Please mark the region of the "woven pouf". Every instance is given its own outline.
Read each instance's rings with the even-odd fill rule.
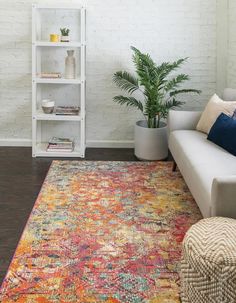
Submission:
[[[181,298],[183,303],[227,303],[229,302],[236,303],[236,220],[227,218],[216,217],[201,220],[190,228],[185,237],[183,243],[183,251],[180,269],[181,285]]]

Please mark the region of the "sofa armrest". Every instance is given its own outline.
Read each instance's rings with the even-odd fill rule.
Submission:
[[[226,176],[218,177],[213,180],[212,188],[211,209],[211,215],[214,216],[220,216],[227,217],[236,218],[236,175],[232,175],[234,176]]]
[[[196,127],[201,116],[201,112],[197,111],[179,111],[171,110],[169,113],[167,121],[168,121],[168,129],[169,133],[175,130],[192,130],[196,129]]]

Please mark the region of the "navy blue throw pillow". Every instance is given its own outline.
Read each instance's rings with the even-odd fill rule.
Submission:
[[[217,119],[210,131],[207,139],[211,141],[217,145],[223,148],[235,156],[236,156],[236,120],[232,117],[227,116],[226,114],[222,113]]]

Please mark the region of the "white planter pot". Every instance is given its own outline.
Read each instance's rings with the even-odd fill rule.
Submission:
[[[160,128],[147,128],[147,123],[144,119],[143,121],[138,121],[135,126],[135,156],[141,160],[162,160],[168,158],[168,152],[167,131],[167,127],[165,123],[161,123]]]
[[[61,36],[61,42],[69,42],[70,40],[69,36]]]

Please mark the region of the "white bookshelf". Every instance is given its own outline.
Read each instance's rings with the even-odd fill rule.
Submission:
[[[85,9],[80,6],[45,6],[34,4],[32,6],[32,157],[85,157],[85,88],[86,84],[85,69],[86,42],[85,35],[85,28],[86,24],[85,15]],[[58,78],[56,79],[40,78],[40,72],[60,72],[64,76],[64,63],[66,55],[66,51],[71,49],[75,51],[77,70],[77,77],[73,79]],[[41,99],[51,99],[55,101],[55,106],[80,106],[80,111],[79,115],[70,116],[66,115],[44,114],[41,108]],[[73,138],[75,141],[75,149],[71,152],[47,152],[48,141],[52,136]],[[70,42],[50,42],[49,37],[51,33],[59,33],[61,27],[69,27],[72,34]]]

